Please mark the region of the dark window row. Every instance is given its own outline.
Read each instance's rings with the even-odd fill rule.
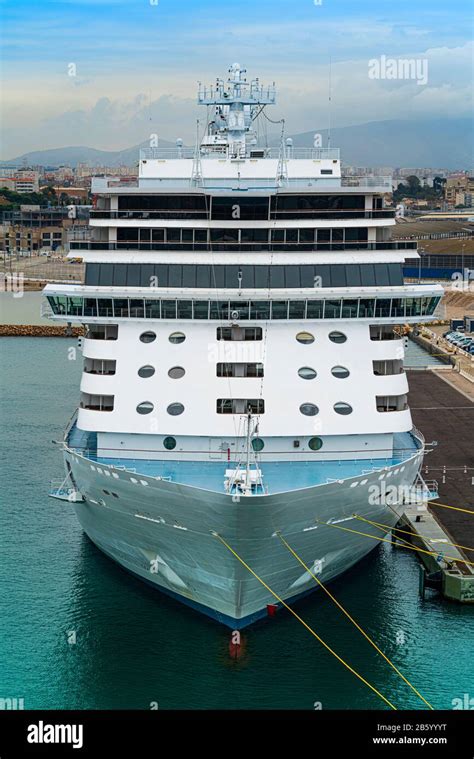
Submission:
[[[357,217],[365,212],[365,196],[349,194],[306,194],[302,195],[292,194],[280,194],[269,196],[254,195],[216,196],[202,194],[182,195],[169,194],[151,195],[119,195],[118,202],[118,214],[125,212],[150,214],[150,216],[168,218],[209,218],[217,220],[263,220],[271,218],[293,218],[296,214],[311,218],[321,214],[336,218],[338,214],[351,218],[351,214]],[[393,211],[383,209],[381,199],[377,198],[371,210],[379,214],[393,215]],[[97,209],[93,214],[107,213]]]
[[[80,318],[122,318],[162,320],[214,320],[224,322],[259,321],[275,320],[396,318],[402,321],[407,317],[432,316],[439,302],[440,297],[374,298],[336,298],[324,300],[297,300],[227,301],[191,300],[127,298],[102,298],[74,296],[48,296],[48,301],[55,315]],[[94,339],[109,340],[117,339],[117,326],[100,326],[101,330],[91,327]],[[230,327],[231,332],[222,331],[220,339],[261,339],[253,335],[243,338],[234,338]],[[185,338],[179,333],[175,339],[180,342]]]
[[[103,286],[181,288],[248,288],[252,289],[283,288],[296,288],[364,286],[397,286],[403,284],[402,266],[397,263],[382,264],[314,265],[241,265],[226,265],[134,264],[96,264],[88,263],[86,267],[85,285],[90,286]]]

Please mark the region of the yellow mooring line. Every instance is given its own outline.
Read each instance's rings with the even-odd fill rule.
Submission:
[[[280,533],[277,533],[281,541],[297,560],[338,607],[366,639],[401,678],[426,705],[433,711],[434,708],[409,681],[400,671],[396,666],[384,653],[370,637],[360,626],[336,598],[332,594],[321,581],[304,562],[282,536]]]
[[[218,533],[213,533],[221,542],[238,560],[271,594],[275,598],[327,649],[332,655],[369,688],[393,710],[397,710],[397,708],[361,675],[355,670],[330,647],[303,619],[282,599],[265,583],[263,579],[258,576],[251,568]]]
[[[370,524],[378,528],[394,532],[398,532],[413,536],[424,540],[428,543],[432,543],[433,539],[411,531],[395,527],[391,527],[388,525],[381,523],[375,522],[354,514],[354,518]],[[447,541],[442,543],[443,546],[447,545],[469,551],[474,551],[474,547],[468,547],[463,545],[451,543]],[[397,536],[396,535],[397,539],[408,542]]]
[[[370,538],[379,542],[385,542],[391,544],[391,540],[390,539],[375,535],[371,535],[367,533],[344,527],[340,525],[321,521],[316,519],[315,522],[324,526],[331,527],[366,537]],[[439,551],[430,551],[413,546],[404,541],[401,547],[434,556],[438,556],[440,552]],[[457,557],[443,555],[443,559],[448,559],[455,562],[465,564],[470,566],[474,566],[474,563]],[[353,518],[356,518],[355,514]]]
[[[472,516],[474,516],[474,511],[471,510],[458,507],[451,506],[449,505],[443,504],[437,501],[429,501],[429,505],[432,506],[437,506],[470,514]]]

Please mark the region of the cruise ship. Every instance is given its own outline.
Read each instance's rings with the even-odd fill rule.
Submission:
[[[51,494],[69,500],[85,533],[109,558],[154,587],[237,631],[276,609],[276,597],[288,605],[317,588],[313,573],[324,583],[352,569],[387,533],[363,519],[394,527],[410,494],[422,499],[429,490],[420,475],[426,442],[412,424],[404,365],[405,325],[432,320],[443,291],[439,285],[404,283],[402,267],[406,258],[416,258],[416,243],[390,240],[395,212],[384,204],[392,189],[390,176],[343,176],[338,148],[326,147],[296,148],[283,131],[278,148],[266,143],[267,109],[276,102],[275,85],[265,86],[236,64],[210,87],[199,85],[198,102],[208,112],[192,148],[177,139],[175,148],[150,147],[140,152],[138,179],[126,181],[104,177],[93,179],[92,241],[71,243],[70,256],[85,260],[84,284],[47,284],[43,311],[58,323],[85,326],[81,342],[84,361],[77,411],[64,434],[65,479]],[[286,549],[282,536],[311,572]],[[385,498],[388,486],[398,497]]]

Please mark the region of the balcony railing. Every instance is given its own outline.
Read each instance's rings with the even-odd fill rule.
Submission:
[[[156,147],[152,148],[145,148],[140,150],[140,160],[146,160],[193,159],[195,155],[195,147]],[[286,159],[332,160],[336,161],[340,159],[340,150],[336,148],[294,148],[286,147]],[[280,159],[280,147],[261,148],[252,146],[247,148],[247,159],[263,158],[268,159]],[[221,159],[229,156],[229,145],[201,145],[201,157],[212,159]]]
[[[93,241],[71,241],[70,246],[71,251],[87,250],[108,251],[117,251],[121,250],[134,251],[201,251],[214,252],[279,251],[298,252],[311,250],[322,251],[379,251],[416,249],[417,242],[398,241],[362,242],[352,241],[333,243],[233,243],[227,242],[217,243],[147,243],[131,241],[116,242],[116,243]]]
[[[394,218],[394,209],[375,209],[371,210],[353,209],[338,209],[315,210],[299,209],[294,211],[282,210],[272,210],[269,219],[262,219],[262,221],[291,219],[295,220],[312,218],[331,219],[349,219],[354,218],[371,219]],[[96,209],[90,211],[90,219],[134,220],[173,220],[177,219],[188,220],[201,219],[205,221],[210,220],[208,211],[204,211],[153,210],[114,210]],[[229,220],[215,217],[211,220],[224,222]]]

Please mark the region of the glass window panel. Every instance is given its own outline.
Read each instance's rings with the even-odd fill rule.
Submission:
[[[269,267],[265,266],[255,266],[255,286],[257,289],[264,288],[268,288],[270,283],[269,272]]]
[[[227,301],[219,302],[213,301],[210,305],[210,319],[217,320],[221,320],[228,321],[229,317],[229,305]]]
[[[178,301],[177,306],[177,318],[186,319],[193,319],[193,314],[192,301]]]
[[[288,319],[288,301],[272,301],[272,319]]]
[[[253,288],[255,285],[255,266],[249,266],[245,265],[240,267],[240,269],[242,276],[242,287],[247,288]]]
[[[155,275],[158,279],[158,287],[165,288],[169,286],[169,264],[158,264],[155,268]]]
[[[378,317],[386,318],[390,317],[391,303],[391,299],[376,299],[375,309],[375,316]]]
[[[113,284],[117,287],[127,287],[127,264],[114,264],[113,279]]]
[[[208,239],[208,230],[206,229],[200,230],[202,229],[198,229],[194,230],[194,238],[196,243],[206,243]]]
[[[209,288],[211,281],[211,267],[206,265],[197,266],[196,280],[196,284],[197,288]]]
[[[133,318],[144,318],[145,314],[144,309],[144,299],[130,299],[130,316]]]
[[[331,287],[346,287],[347,284],[346,279],[346,273],[345,266],[341,265],[337,265],[331,268]]]
[[[211,267],[210,280],[210,286],[214,288],[221,289],[225,288],[225,266],[215,266]]]
[[[289,243],[293,244],[294,243],[298,243],[298,229],[287,229],[286,232],[286,241],[287,245]]]
[[[328,300],[325,304],[325,319],[336,318],[340,318],[341,306],[341,300]]]
[[[225,266],[225,287],[238,289],[239,285],[239,275],[240,267],[236,265],[234,266]]]
[[[97,308],[97,300],[94,298],[86,298],[84,302],[84,316],[97,316],[98,311]]]
[[[182,287],[182,265],[170,264],[169,269],[169,281],[168,286],[174,288],[178,287]]]
[[[305,315],[306,301],[289,301],[289,319],[304,319]]]
[[[98,298],[98,312],[99,316],[108,317],[113,317],[113,312],[112,299]]]
[[[183,265],[183,287],[196,288],[196,265]]]
[[[291,288],[297,288],[301,287],[300,272],[299,266],[285,266],[285,271],[286,287]]]
[[[257,302],[250,302],[250,319],[254,319],[258,320],[270,318],[270,301],[259,301]]]
[[[342,318],[357,318],[358,314],[358,300],[354,299],[350,300],[344,299],[343,303],[342,312]]]
[[[306,319],[322,319],[324,312],[324,301],[320,300],[308,300],[307,305],[307,312]]]
[[[163,300],[161,305],[161,309],[162,319],[176,319],[176,300]]]
[[[161,304],[159,300],[146,300],[145,303],[146,313],[146,317],[152,319],[161,319]]]
[[[285,230],[283,229],[275,229],[271,230],[271,241],[274,242],[284,242],[285,236]]]
[[[285,288],[285,269],[286,267],[278,265],[269,267],[270,281],[270,286],[273,288]]]
[[[194,301],[194,319],[209,319],[209,301]]]
[[[366,299],[360,299],[359,304],[359,318],[370,318],[374,316],[375,304],[375,299],[371,298]]]
[[[185,243],[192,243],[193,241],[193,230],[191,229],[182,229],[182,242]]]

